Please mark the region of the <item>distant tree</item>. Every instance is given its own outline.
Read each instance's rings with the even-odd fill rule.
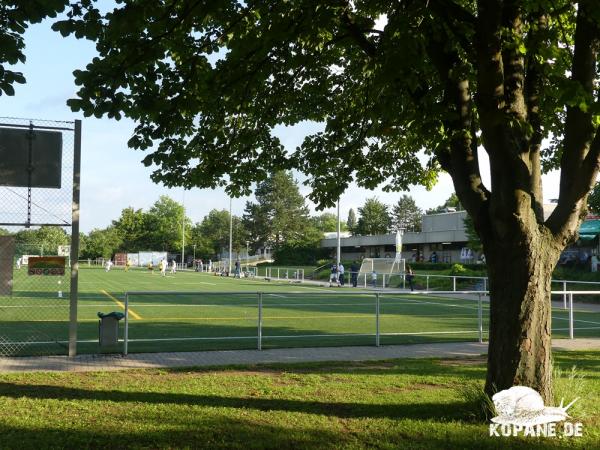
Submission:
[[[337,215],[332,213],[323,213],[313,217],[311,217],[311,221],[314,226],[318,231],[323,232],[337,232]],[[342,222],[340,226],[341,231],[347,231],[348,229],[347,224]]]
[[[360,216],[357,223],[356,230],[356,234],[361,235],[375,235],[388,233],[391,227],[391,218],[388,212],[387,206],[379,201],[375,198],[371,198],[366,200],[364,205],[358,209]]]
[[[43,226],[38,229],[26,229],[18,231],[15,235],[15,239],[23,253],[33,252],[38,253],[43,253],[49,255],[57,255],[58,246],[62,245],[66,245],[70,243],[70,236],[60,227]]]
[[[483,246],[479,237],[475,230],[472,218],[467,214],[464,220],[465,232],[467,236],[468,240],[468,247],[473,250],[479,252],[483,251]]]
[[[306,205],[304,196],[300,193],[297,182],[293,178],[290,172],[278,171],[271,174],[268,178],[257,185],[255,192],[256,203],[248,202],[243,219],[245,225],[250,233],[249,237],[255,248],[266,245],[276,246],[285,243],[290,244],[306,241],[306,234],[311,226],[309,218],[309,211]]]
[[[209,251],[208,256],[213,257],[221,252],[222,249],[228,249],[229,245],[230,227],[230,214],[228,210],[221,210],[213,209],[203,218],[202,222],[196,225],[192,231],[192,241],[198,243],[204,252]],[[246,236],[246,232],[240,218],[234,215],[232,219],[233,221],[233,229],[232,238],[233,249],[237,254],[245,246]]]
[[[94,229],[87,236],[84,250],[81,254],[83,258],[110,258],[118,251],[122,244],[122,240],[118,231],[112,226],[105,229]]]
[[[161,196],[148,211],[145,215],[144,222],[145,226],[148,230],[146,243],[148,246],[147,250],[181,251],[182,239],[182,228],[183,220],[185,220],[186,242],[189,242],[192,224],[190,219],[184,216],[184,206],[167,196]]]
[[[435,214],[447,212],[448,208],[454,208],[457,212],[463,209],[461,204],[456,194],[454,192],[445,202],[445,203],[434,208],[428,209],[425,214]]]
[[[357,223],[356,215],[353,209],[351,208],[348,213],[348,216],[346,224],[349,231],[353,233],[356,227]]]
[[[127,252],[135,252],[152,248],[148,238],[149,232],[146,222],[146,216],[141,209],[135,210],[132,206],[122,210],[120,217],[116,220],[112,220],[112,225],[119,234],[122,240],[122,245],[120,250]]]
[[[421,231],[421,224],[423,212],[417,205],[414,199],[408,195],[403,195],[393,207],[392,214],[392,226],[393,230],[398,230],[401,228],[408,231]]]
[[[0,236],[7,235],[11,234],[8,229],[0,228]]]
[[[595,214],[600,214],[600,183],[596,183],[594,187],[590,193],[588,197],[588,212]]]

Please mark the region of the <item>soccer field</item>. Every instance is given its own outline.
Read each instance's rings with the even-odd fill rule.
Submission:
[[[259,297],[262,304],[262,348],[310,346],[376,345],[377,311],[376,291],[368,292],[362,289],[332,288],[317,285],[268,281],[262,278],[248,279],[224,278],[203,273],[181,272],[164,277],[146,270],[124,271],[116,268],[109,272],[96,268],[84,268],[80,271],[78,317],[78,353],[98,353],[98,312],[124,311],[125,292],[169,291],[150,295],[129,295],[129,352],[150,352],[231,349],[256,349],[258,345]],[[475,340],[479,339],[477,297],[466,298],[378,291],[379,295],[379,329],[380,345]],[[11,297],[0,297],[0,345],[15,355],[66,353],[68,335],[69,293],[64,291],[62,299],[50,289],[28,290],[26,271],[17,271],[15,278],[15,288]],[[600,313],[581,311],[575,308],[575,335],[579,337],[600,336]],[[553,332],[555,337],[566,337],[568,333],[568,311],[556,308],[553,312]],[[488,308],[483,302],[483,332],[486,339]],[[119,347],[108,350],[123,351],[121,342]],[[125,321],[121,321],[121,339]]]

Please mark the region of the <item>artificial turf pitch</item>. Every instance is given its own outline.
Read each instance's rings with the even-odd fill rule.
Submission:
[[[162,293],[147,295],[129,295],[129,352],[195,351],[225,349],[256,349],[258,345],[259,300],[262,302],[262,348],[356,345],[376,345],[376,291],[379,295],[379,328],[381,345],[457,341],[473,341],[479,339],[477,297],[469,299],[374,290],[328,287],[322,285],[269,281],[262,278],[235,279],[194,272],[181,272],[163,277],[155,271],[114,269],[106,273],[102,268],[84,268],[80,271],[78,313],[78,353],[98,353],[98,312],[124,311],[125,292],[176,291],[184,294]],[[44,354],[60,354],[66,352],[68,336],[69,293],[65,291],[59,299],[57,289],[68,284],[66,279],[59,285],[56,277],[32,278],[22,271],[16,271],[12,296],[0,296],[0,352],[13,355]],[[576,307],[574,324],[576,337],[600,337],[600,313],[580,311]],[[568,310],[553,309],[553,335],[560,338],[568,336]],[[486,338],[488,307],[483,302],[483,331]],[[122,341],[118,347],[103,350],[118,352],[124,350]]]

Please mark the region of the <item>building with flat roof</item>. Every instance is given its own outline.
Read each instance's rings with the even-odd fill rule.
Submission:
[[[468,239],[465,229],[464,220],[467,214],[465,210],[422,216],[422,232],[405,232],[402,241],[402,257],[408,261],[429,261],[434,251],[437,256],[437,262],[475,262],[480,254],[471,251],[470,254],[466,252]],[[394,258],[396,253],[396,233],[381,235],[341,237],[340,241],[341,249],[341,258],[347,260],[352,259],[359,260],[363,258]],[[338,245],[336,236],[321,240],[321,247],[331,249],[334,254]]]

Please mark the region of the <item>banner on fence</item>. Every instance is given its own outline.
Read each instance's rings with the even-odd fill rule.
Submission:
[[[65,273],[66,258],[63,256],[56,256],[34,257],[30,256],[28,262],[28,275],[58,276],[63,276]]]

